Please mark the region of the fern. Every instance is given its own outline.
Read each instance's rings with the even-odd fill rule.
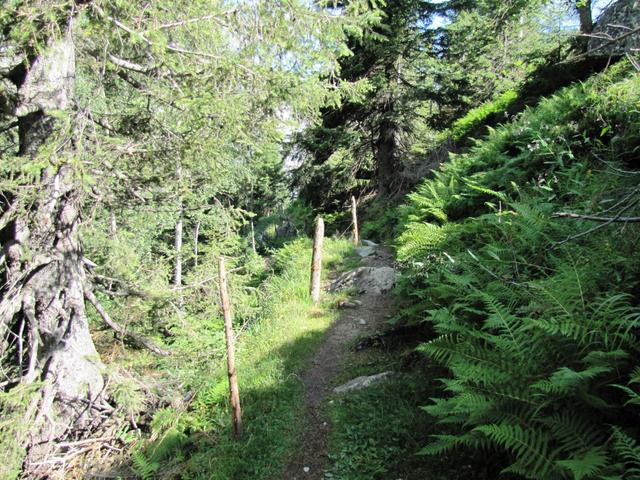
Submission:
[[[157,471],[160,467],[158,463],[151,461],[142,451],[138,450],[134,450],[132,453],[132,460],[134,468],[135,473],[143,479],[141,480],[151,480],[154,478]]]
[[[531,428],[525,429],[518,425],[503,424],[491,424],[479,426],[474,430],[484,434],[492,441],[501,447],[511,451],[516,457],[516,461],[504,471],[519,474],[528,478],[546,478],[550,472],[555,469],[555,459],[558,453],[551,449],[549,435],[543,431]]]
[[[575,455],[569,459],[556,461],[557,465],[571,472],[571,474],[574,480],[580,480],[591,477],[601,472],[609,464],[609,457],[604,447],[594,447],[582,453]]]
[[[638,480],[640,477],[640,445],[633,439],[625,433],[619,427],[614,427],[612,435],[614,453],[619,456],[624,464],[625,474],[625,478]]]

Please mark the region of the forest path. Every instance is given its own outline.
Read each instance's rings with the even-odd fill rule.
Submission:
[[[314,355],[307,369],[300,374],[304,386],[307,414],[304,419],[307,423],[302,430],[297,449],[281,478],[285,480],[324,480],[324,471],[328,464],[328,440],[331,427],[326,406],[337,378],[348,360],[350,344],[357,338],[369,336],[377,332],[393,312],[393,307],[390,292],[378,293],[362,293],[352,297],[349,302],[356,300],[361,303],[357,307],[342,309],[339,317],[329,329],[323,343]],[[362,259],[361,266],[377,268],[393,266],[393,255],[390,248],[378,245],[372,255]]]

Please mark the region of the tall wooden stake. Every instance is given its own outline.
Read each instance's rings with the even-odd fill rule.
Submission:
[[[251,233],[252,249],[254,254],[258,253],[257,252],[256,247],[255,232],[253,219],[251,219],[250,223],[251,229]]]
[[[360,242],[358,226],[357,209],[357,204],[355,196],[352,196],[351,199],[352,200],[351,205],[352,221],[353,233],[352,233],[354,244],[359,247]]]
[[[219,283],[220,297],[224,320],[227,354],[228,375],[230,392],[230,401],[232,409],[232,420],[235,438],[239,438],[242,433],[242,423],[237,374],[235,364],[235,352],[231,310],[230,302],[228,292],[228,288],[224,257],[219,257]]]
[[[319,216],[317,219],[314,239],[311,269],[310,295],[313,302],[317,304],[320,300],[321,274],[322,256],[324,233],[324,220]]]

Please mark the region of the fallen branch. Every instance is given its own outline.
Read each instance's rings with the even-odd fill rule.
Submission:
[[[105,323],[111,328],[140,347],[145,348],[160,356],[168,356],[172,353],[159,347],[149,340],[142,336],[130,332],[120,325],[111,319],[109,315],[99,302],[93,293],[86,289],[84,293],[86,299],[92,304]]]
[[[636,201],[629,204],[622,209],[618,213],[615,217],[610,218],[596,226],[585,231],[569,237],[555,244],[551,249],[556,249],[561,245],[570,241],[577,239],[595,232],[617,221],[622,217],[623,213],[631,208],[636,205],[639,201]]]
[[[640,222],[640,217],[604,217],[588,215],[583,215],[574,213],[566,212],[557,212],[552,215],[552,218],[562,218],[581,219],[602,222],[610,222],[633,223]]]

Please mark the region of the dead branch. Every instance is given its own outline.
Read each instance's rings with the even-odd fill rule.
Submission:
[[[108,57],[113,64],[122,68],[136,72],[145,74],[152,71],[157,67],[153,66],[143,66],[125,59],[119,58],[112,54],[109,54]]]
[[[142,336],[132,333],[111,319],[109,315],[99,302],[91,290],[85,290],[84,294],[86,299],[91,303],[106,324],[115,331],[131,341],[140,347],[145,348],[160,356],[168,356],[172,353],[159,347],[149,340]]]
[[[160,29],[167,29],[207,20],[213,20],[217,23],[221,22],[217,19],[220,17],[225,17],[236,13],[238,9],[234,8],[225,12],[213,14],[206,15],[199,17],[163,24],[158,27]]]
[[[606,222],[635,223],[640,222],[640,217],[604,217],[589,215],[584,215],[575,213],[565,212],[557,212],[552,215],[552,218],[562,218],[581,219],[594,221],[601,222]]]
[[[634,201],[636,202],[632,202],[620,210],[616,216],[609,219],[592,228],[580,233],[571,236],[566,238],[566,239],[556,243],[551,249],[555,249],[561,245],[570,241],[577,239],[595,232],[615,222],[622,217],[623,214],[638,203],[638,201]]]
[[[570,59],[565,60],[559,63],[568,63],[568,62],[586,57],[592,54],[597,51],[602,49],[608,46],[619,42],[625,39],[630,36],[640,32],[640,26],[617,37],[612,38],[590,50]],[[607,38],[595,35],[584,34],[580,36],[602,39]]]

